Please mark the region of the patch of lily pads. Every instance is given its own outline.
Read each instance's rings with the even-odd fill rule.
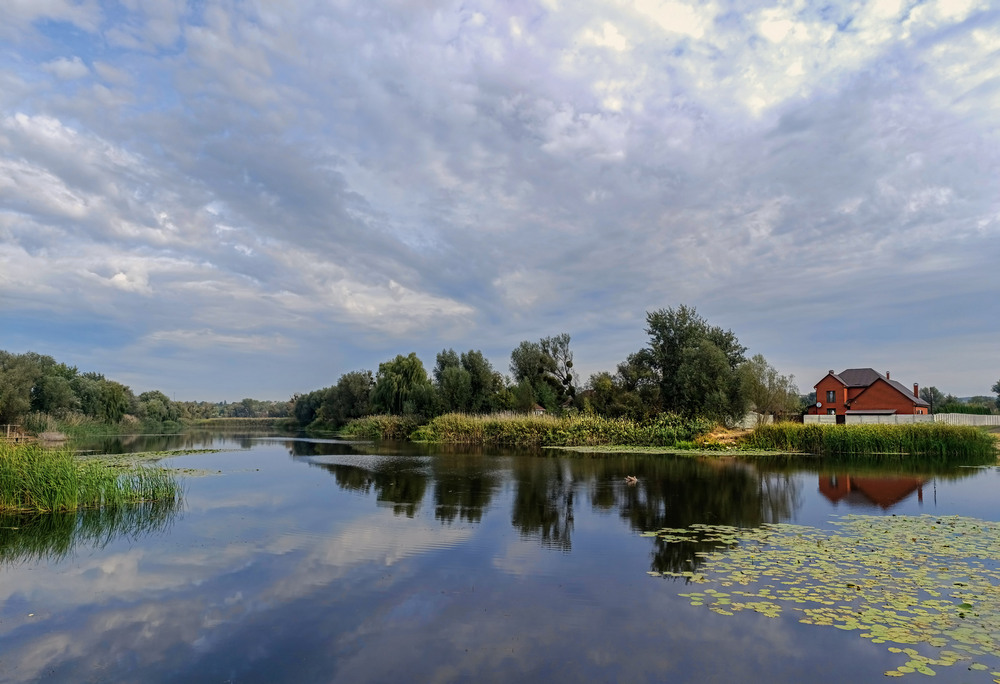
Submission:
[[[681,577],[694,584],[714,584],[720,587],[682,594],[695,606],[703,606],[723,616],[750,610],[775,619],[787,608],[802,613],[799,622],[854,631],[876,644],[892,644],[887,650],[907,659],[902,665],[884,674],[893,678],[912,673],[934,676],[937,668],[963,664],[972,672],[988,673],[1000,684],[1000,523],[955,516],[872,516],[848,515],[833,522],[837,529],[827,530],[782,523],[747,529],[721,525],[695,525],[682,529],[669,528],[644,534],[669,543],[715,543],[716,550],[698,553],[700,560],[692,570],[649,574]]]

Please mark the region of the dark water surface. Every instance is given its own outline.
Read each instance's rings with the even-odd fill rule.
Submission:
[[[191,433],[123,444],[114,441],[94,446],[105,451],[218,447],[227,451],[170,457],[163,464],[207,472],[184,477],[185,497],[179,510],[154,506],[132,512],[0,522],[0,682],[355,682],[360,681],[875,682],[906,660],[850,631],[800,624],[794,610],[773,618],[747,611],[728,618],[689,604],[685,582],[647,574],[690,568],[696,550],[639,535],[645,531],[703,523],[751,527],[777,521],[829,528],[831,520],[848,513],[961,515],[998,521],[998,469],[961,469],[936,473],[807,469],[665,456],[572,456],[297,439]],[[938,670],[937,680],[990,682],[994,676],[958,665]]]

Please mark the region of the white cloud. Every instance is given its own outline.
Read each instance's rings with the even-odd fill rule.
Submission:
[[[41,68],[46,71],[52,74],[61,80],[71,80],[85,77],[90,74],[90,70],[79,57],[75,56],[71,58],[62,58],[43,64]]]

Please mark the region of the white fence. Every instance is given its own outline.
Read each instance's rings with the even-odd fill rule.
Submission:
[[[935,421],[955,425],[988,426],[1000,426],[1000,415],[985,415],[971,414],[949,413],[944,413],[940,414],[934,414]]]
[[[847,414],[845,424],[900,424],[931,423],[935,422],[935,417],[932,415],[908,414]]]
[[[955,425],[982,426],[1000,426],[1000,415],[986,415],[948,413],[929,415],[903,414],[850,414],[845,417],[846,424],[905,424],[938,422]],[[835,424],[837,416],[833,415],[807,415],[803,415],[803,422],[807,424]]]

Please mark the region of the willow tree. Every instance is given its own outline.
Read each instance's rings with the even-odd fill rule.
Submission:
[[[380,364],[376,377],[372,395],[372,403],[375,409],[383,412],[397,415],[423,413],[432,413],[434,401],[434,390],[421,361],[412,351],[408,356],[397,355],[394,359]]]

